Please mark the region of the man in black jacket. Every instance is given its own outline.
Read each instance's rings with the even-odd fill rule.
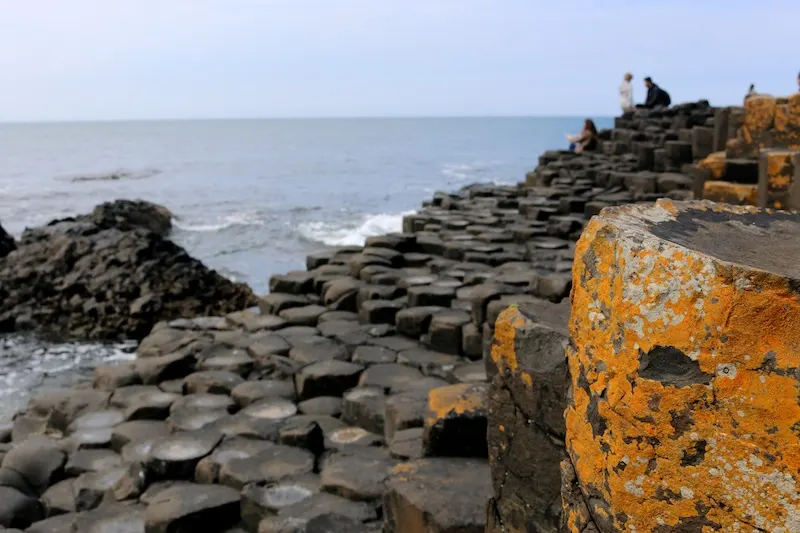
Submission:
[[[671,98],[667,91],[664,90],[654,83],[650,77],[646,77],[643,82],[647,88],[647,95],[645,103],[636,107],[653,108],[657,106],[661,106],[668,107],[671,103]]]

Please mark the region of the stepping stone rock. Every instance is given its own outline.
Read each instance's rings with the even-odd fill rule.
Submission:
[[[277,398],[266,398],[253,403],[241,410],[240,414],[244,416],[268,420],[281,420],[289,418],[297,413],[297,406],[288,400]]]
[[[225,371],[202,371],[191,374],[184,379],[184,394],[200,393],[221,394],[229,395],[232,389],[245,381],[240,375]]]
[[[274,446],[274,444],[270,442],[245,438],[233,437],[228,440],[223,441],[212,453],[199,461],[195,469],[194,478],[195,482],[207,484],[218,483],[220,470],[224,464],[235,459],[246,459],[258,454]]]
[[[405,461],[419,459],[423,457],[423,433],[424,431],[422,427],[416,427],[402,430],[395,432],[389,446],[389,450],[392,457]]]
[[[295,390],[292,381],[268,380],[261,380],[259,381],[248,381],[236,386],[231,392],[231,396],[240,407],[245,407],[259,400],[269,398],[280,398],[292,401],[295,399]]]
[[[459,361],[458,357],[433,351],[422,349],[414,349],[398,352],[398,362],[421,370],[423,374],[427,376],[446,377],[450,375]]]
[[[14,488],[10,487],[0,486],[0,526],[10,528],[26,528],[32,523],[43,518],[42,511],[39,501],[34,497],[26,495]]]
[[[401,390],[407,389],[414,383],[423,378],[423,375],[417,370],[406,365],[398,364],[377,364],[366,369],[361,376],[358,385],[361,387],[377,387],[386,391]]]
[[[354,501],[374,501],[380,499],[383,493],[385,482],[394,463],[386,449],[365,447],[360,449],[351,448],[326,457],[322,463],[321,470],[321,477],[323,489],[327,491]]]
[[[181,433],[163,438],[154,443],[148,455],[146,462],[148,473],[154,480],[177,479],[189,479],[193,478],[196,467],[199,461],[213,451],[222,438],[222,434],[216,431],[208,430],[201,430],[197,431]]]
[[[403,309],[403,305],[394,301],[384,300],[368,300],[361,305],[359,312],[359,321],[363,324],[394,324],[397,313]]]
[[[166,422],[169,429],[172,433],[184,431],[195,431],[203,428],[221,419],[226,418],[229,414],[228,409],[217,409],[211,410],[203,408],[185,408],[176,410],[170,414]]]
[[[324,361],[309,365],[301,369],[295,376],[295,384],[299,397],[305,400],[319,396],[341,396],[348,390],[358,384],[360,375],[364,369],[361,365],[341,361]]]
[[[142,420],[126,422],[113,427],[112,434],[111,446],[114,451],[120,453],[124,446],[132,442],[139,442],[154,438],[165,436],[169,433],[169,429],[166,423],[161,421]]]
[[[366,430],[379,435],[383,435],[385,411],[385,396],[382,388],[378,387],[358,387],[351,390],[344,394],[342,420],[347,423],[366,429]]]
[[[35,493],[40,494],[55,481],[62,476],[67,458],[66,454],[55,441],[43,436],[33,436],[20,443],[5,454],[2,463],[2,468],[12,470],[22,476],[27,484]],[[8,495],[15,501],[20,502],[12,493]]]
[[[328,311],[328,308],[318,305],[308,305],[306,306],[289,308],[284,310],[279,313],[280,317],[285,320],[288,325],[293,326],[309,326],[313,327],[317,325],[320,316]]]
[[[335,417],[341,415],[343,402],[342,398],[336,397],[321,396],[298,403],[297,407],[300,413],[307,414],[315,414],[331,416]]]
[[[257,482],[276,482],[284,478],[312,473],[315,465],[314,455],[307,451],[297,448],[280,445],[275,445],[254,456],[247,458],[230,460],[221,465],[219,473],[219,483],[240,490],[247,484]]]
[[[234,526],[240,521],[240,496],[238,491],[219,485],[205,485],[183,484],[161,491],[148,505],[145,514],[145,533],[173,533],[181,531],[205,531],[211,523],[215,529],[220,530]]]
[[[295,504],[321,491],[321,481],[318,475],[310,474],[303,476],[290,478],[274,483],[259,482],[246,485],[241,491],[241,514],[242,522],[252,531],[258,531],[259,523],[265,518],[277,515],[285,508]]]
[[[247,352],[245,348],[234,348],[226,353],[218,353],[210,357],[202,359],[196,368],[201,371],[223,371],[232,373],[243,377],[248,375],[255,365],[255,361]]]
[[[325,448],[332,451],[345,450],[354,447],[370,447],[384,445],[384,440],[378,435],[359,427],[342,427],[329,432],[325,442]]]
[[[424,428],[424,454],[428,456],[488,457],[488,450],[486,438],[487,430],[488,392],[488,383],[467,383],[432,389],[428,396],[428,412]]]
[[[352,362],[360,365],[369,366],[379,364],[395,363],[397,357],[397,353],[390,349],[378,346],[360,346],[355,349],[352,359]]]
[[[171,404],[170,411],[173,412],[188,409],[221,410],[229,411],[233,410],[235,403],[231,398],[225,395],[204,393],[197,393],[179,397]]]
[[[426,306],[424,307],[410,307],[402,310],[397,313],[395,322],[398,332],[412,338],[418,338],[427,332],[432,318],[436,314],[445,310],[447,308],[436,306]]]
[[[463,327],[471,322],[470,314],[463,311],[452,310],[440,313],[432,317],[429,328],[428,337],[428,345],[435,350],[447,354],[458,355],[463,352],[462,345],[462,331]]]
[[[79,450],[71,455],[65,466],[65,472],[67,476],[75,477],[88,472],[93,472],[105,470],[122,465],[122,459],[120,455],[114,451],[101,449],[88,449],[86,450]]]
[[[424,459],[406,463],[402,463],[394,467],[387,483],[387,490],[383,498],[384,528],[387,533],[398,533],[435,531],[439,533],[483,533],[486,523],[486,502],[491,494],[490,476],[488,463],[474,459]]]

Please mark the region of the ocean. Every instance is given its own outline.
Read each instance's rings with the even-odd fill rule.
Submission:
[[[45,224],[53,219],[89,212],[97,204],[119,198],[148,200],[168,207],[175,216],[172,239],[194,256],[227,277],[250,284],[257,293],[267,293],[270,275],[304,268],[306,254],[329,245],[362,244],[367,236],[401,230],[402,215],[414,211],[437,190],[449,191],[474,182],[517,183],[534,167],[542,151],[567,146],[563,134],[579,132],[583,118],[519,118],[439,118],[228,120],[0,124],[0,225],[17,237],[25,228]],[[90,378],[94,365],[133,357],[134,344],[52,343],[17,335],[0,338],[0,421],[25,404],[29,391]],[[596,118],[598,128],[612,127],[613,118]]]

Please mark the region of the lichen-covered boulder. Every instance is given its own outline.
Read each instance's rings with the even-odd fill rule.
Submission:
[[[574,468],[575,480],[564,479],[564,528],[571,532],[758,531],[781,533],[800,531],[800,373],[800,262],[800,214],[712,204],[660,201],[653,205],[632,205],[607,209],[590,223],[576,247],[568,355],[573,394],[566,416],[569,465],[561,465],[567,479]]]

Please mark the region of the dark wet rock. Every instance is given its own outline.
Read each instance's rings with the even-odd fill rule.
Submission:
[[[427,410],[428,391],[423,389],[419,389],[392,395],[386,398],[385,407],[385,411],[384,434],[387,441],[391,442],[396,432],[406,429],[423,427]]]
[[[457,355],[463,353],[462,344],[462,328],[471,322],[471,318],[468,312],[452,310],[439,313],[433,316],[429,325],[428,340],[428,345],[435,350],[443,353]]]
[[[370,432],[360,427],[350,426],[352,427],[341,427],[329,432],[325,442],[325,448],[329,451],[333,451],[346,450],[355,447],[367,447],[382,446],[385,440],[379,435]]]
[[[425,421],[424,442],[424,454],[430,456],[449,456],[488,457],[488,450],[486,441],[488,401],[488,383],[467,383],[433,389],[429,392],[427,417]]]
[[[289,357],[302,365],[334,360],[341,361],[346,361],[351,357],[346,347],[330,339],[322,339],[317,342],[311,342],[299,344],[292,348],[289,353]]]
[[[104,391],[112,391],[120,387],[131,385],[135,385],[141,383],[141,377],[137,372],[135,362],[105,365],[101,365],[95,368],[93,372],[94,377],[93,388]]]
[[[187,376],[184,381],[184,394],[202,393],[219,394],[230,394],[233,388],[245,381],[240,375],[225,371],[217,371],[206,371],[196,372]]]
[[[389,450],[393,458],[403,460],[413,460],[423,458],[423,427],[412,428],[406,429],[395,432],[389,444]]]
[[[269,284],[269,288],[271,293],[305,294],[311,292],[313,279],[311,273],[304,271],[291,271],[284,275],[274,275],[270,277]]]
[[[306,521],[326,515],[338,515],[346,517],[358,523],[376,519],[377,515],[374,505],[370,503],[353,501],[325,492],[319,492],[281,509],[278,514],[278,518],[289,519],[297,519]],[[263,533],[261,526],[259,530]]]
[[[190,352],[179,352],[171,354],[137,359],[136,364],[136,371],[141,377],[143,384],[158,384],[164,381],[179,379],[183,379],[194,371],[197,360],[194,354]]]
[[[107,405],[109,398],[109,393],[104,391],[59,389],[43,391],[30,399],[28,406],[28,412],[32,415],[47,419],[47,426],[57,430],[64,431],[76,419],[84,413],[104,409]],[[20,440],[14,436],[15,441]]]
[[[396,316],[396,324],[398,332],[412,338],[418,338],[427,332],[431,320],[434,315],[445,310],[445,307],[435,306],[426,306],[422,307],[409,307],[398,312]]]
[[[167,418],[172,407],[177,399],[182,398],[178,395],[173,393],[164,392],[160,390],[148,391],[134,396],[127,404],[124,411],[124,420],[163,420]]]
[[[423,377],[421,373],[416,369],[402,364],[377,364],[366,369],[361,375],[358,385],[362,387],[377,387],[387,391],[406,389]]]
[[[383,500],[385,532],[396,533],[435,531],[443,533],[483,533],[486,521],[486,502],[491,494],[488,462],[472,459],[423,459],[397,465],[392,471]]]
[[[84,511],[97,508],[102,502],[104,498],[126,474],[126,469],[122,466],[101,471],[85,473],[74,480],[75,502],[75,509],[78,511]]]
[[[339,416],[342,411],[342,398],[326,396],[321,396],[301,402],[297,405],[299,412],[305,414],[315,414],[331,416]]]
[[[243,311],[231,313],[224,317],[225,322],[235,328],[244,330],[251,333],[278,330],[286,326],[286,321],[278,316],[265,314],[259,312]]]
[[[13,237],[10,235],[0,226],[0,258],[3,258],[16,249],[16,243]]]
[[[319,325],[329,322],[354,322],[358,320],[358,316],[357,313],[346,311],[328,311],[319,317]]]
[[[230,415],[227,409],[217,409],[211,410],[203,408],[182,408],[171,412],[170,416],[166,419],[167,426],[171,432],[193,431],[201,429],[215,422]]]
[[[240,459],[232,459],[222,464],[219,473],[219,483],[239,490],[249,483],[260,482],[275,482],[285,478],[311,473],[314,469],[315,463],[314,455],[308,451],[293,447],[281,445],[275,445],[252,457]]]
[[[377,364],[382,364],[395,363],[398,354],[393,350],[384,347],[376,346],[360,346],[353,351],[352,362],[360,365],[369,366]]]
[[[65,466],[65,472],[67,476],[74,477],[87,472],[92,472],[110,469],[122,465],[122,457],[117,453],[111,450],[99,449],[87,449],[77,451],[70,456]]]
[[[344,394],[342,420],[347,423],[363,428],[371,432],[379,435],[383,434],[385,411],[385,396],[382,387],[358,387],[351,390]]]
[[[148,455],[146,463],[148,474],[153,479],[192,479],[198,462],[204,457],[210,454],[222,438],[222,434],[212,430],[199,430],[197,431],[180,433],[160,439],[154,443]]]
[[[328,308],[318,305],[308,305],[306,306],[294,307],[285,309],[279,313],[280,318],[284,319],[288,325],[295,326],[316,326],[320,316],[328,311]]]
[[[307,296],[275,292],[258,299],[258,305],[263,315],[278,315],[281,311],[295,307],[302,307],[310,304],[311,302]]]
[[[137,499],[143,493],[146,488],[147,482],[147,471],[145,466],[139,462],[130,462],[124,469],[121,476],[117,481],[111,490],[111,494],[115,500],[120,501]]]
[[[32,523],[43,518],[42,509],[38,500],[34,497],[25,494],[11,487],[0,486],[0,526],[11,528],[26,528]]]
[[[240,415],[259,419],[272,420],[282,420],[290,417],[296,414],[298,409],[296,405],[288,400],[280,398],[265,398],[252,403],[240,411]]]
[[[208,425],[205,429],[212,429],[221,433],[227,438],[236,437],[273,441],[277,440],[282,421],[273,419],[252,417],[242,414],[231,415],[233,416],[222,417]]]
[[[323,460],[321,468],[321,477],[323,489],[328,492],[356,501],[372,501],[380,499],[383,493],[385,481],[389,475],[389,471],[395,462],[385,449],[379,448],[366,447],[359,449],[352,448],[329,455]]]
[[[419,369],[425,376],[445,377],[452,373],[456,364],[460,361],[458,357],[434,351],[422,349],[414,349],[403,351],[398,353],[398,362]]]
[[[216,371],[229,372],[241,376],[247,376],[254,367],[255,362],[245,349],[239,348],[231,348],[230,350],[224,351],[220,350],[218,353],[208,354],[203,354],[200,361],[196,368],[201,371]]]
[[[409,307],[434,306],[448,307],[455,297],[455,288],[451,287],[430,285],[418,285],[408,288],[408,303]]]
[[[270,380],[262,380],[260,381],[247,381],[236,386],[231,392],[231,396],[240,407],[245,407],[261,399],[268,398],[281,398],[291,400],[295,400],[295,390],[292,381]]]
[[[243,488],[241,494],[241,514],[242,522],[252,531],[258,531],[259,523],[265,518],[278,515],[282,510],[320,492],[321,488],[321,482],[318,476],[314,474],[288,478],[277,482],[262,482],[250,483]]]
[[[123,447],[132,442],[144,441],[148,439],[165,436],[169,433],[169,429],[166,423],[161,421],[143,420],[122,423],[114,427],[112,433],[112,449],[121,454]]]
[[[139,532],[145,531],[145,507],[141,505],[120,504],[116,503],[101,506],[88,512],[76,514],[74,524],[74,531],[90,533],[109,533],[122,531]]]
[[[281,444],[307,450],[317,457],[325,450],[325,438],[324,433],[321,427],[315,420],[298,418],[291,421],[282,426],[279,431],[278,442]]]
[[[301,399],[308,399],[320,396],[342,396],[344,392],[356,386],[363,370],[362,366],[341,361],[324,361],[309,365],[301,369],[295,376],[295,386]]]
[[[234,526],[240,521],[240,497],[238,491],[219,485],[206,485],[182,484],[166,489],[153,498],[145,511],[145,533],[172,533],[182,531],[206,531],[211,523],[217,531]]]
[[[233,411],[235,403],[229,396],[221,394],[201,393],[196,393],[178,397],[170,406],[170,412],[175,412],[187,409],[218,410]]]
[[[194,479],[197,483],[219,483],[219,474],[223,465],[234,459],[245,459],[258,454],[274,446],[271,442],[246,438],[234,437],[224,441],[209,455],[200,460],[195,468]]]
[[[1,468],[12,470],[22,476],[29,486],[35,493],[40,494],[48,487],[64,475],[64,468],[67,458],[66,454],[55,441],[43,436],[33,436],[19,443],[4,455]]]
[[[15,251],[5,257],[0,265],[0,285],[6,288],[0,299],[0,323],[13,324],[18,317],[24,316],[42,328],[69,337],[100,339],[144,338],[159,321],[180,317],[207,316],[226,313],[249,307],[255,300],[251,290],[244,285],[231,282],[186,254],[184,250],[162,236],[164,227],[163,217],[144,217],[145,212],[156,212],[157,207],[122,207],[139,205],[122,201],[99,206],[92,215],[52,222],[49,226],[25,231]]]
[[[363,303],[359,311],[359,321],[364,324],[394,324],[396,315],[404,306],[400,303],[394,301],[384,300],[369,300]]]

